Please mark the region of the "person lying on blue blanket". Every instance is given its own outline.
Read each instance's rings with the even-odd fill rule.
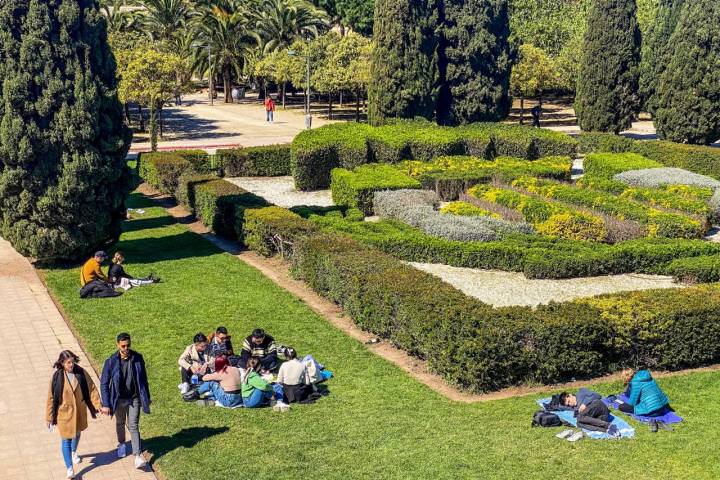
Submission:
[[[564,392],[560,394],[559,399],[560,404],[567,407],[572,407],[575,411],[578,426],[588,430],[606,432],[612,435],[617,435],[617,428],[611,424],[611,419],[608,407],[603,403],[601,395],[586,388],[582,388],[574,395]]]
[[[629,403],[619,403],[619,410],[625,413],[651,417],[662,416],[672,410],[669,405],[669,399],[656,382],[649,371],[645,369],[636,371],[629,369],[621,371],[621,375],[627,387],[626,394]]]

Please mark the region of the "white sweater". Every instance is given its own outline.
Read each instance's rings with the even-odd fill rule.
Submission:
[[[283,363],[280,367],[277,378],[277,383],[281,384],[292,385],[309,384],[310,382],[306,371],[306,367],[303,363],[296,359],[292,359]]]

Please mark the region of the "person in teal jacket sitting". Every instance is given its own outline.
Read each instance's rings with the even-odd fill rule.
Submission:
[[[662,390],[653,378],[650,372],[645,369],[636,371],[630,370],[623,370],[622,375],[625,382],[628,386],[626,392],[628,399],[628,403],[619,404],[619,409],[623,412],[642,416],[655,417],[663,416],[671,410],[668,397]]]
[[[253,357],[248,360],[242,384],[241,391],[243,399],[243,403],[246,408],[253,408],[260,407],[268,403],[277,398],[281,402],[283,398],[283,390],[281,385],[269,383],[259,375],[258,371],[261,365],[259,357]]]

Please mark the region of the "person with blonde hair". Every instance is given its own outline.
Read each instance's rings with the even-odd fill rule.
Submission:
[[[625,369],[621,373],[624,382],[627,386],[626,395],[628,402],[619,404],[619,410],[625,413],[648,417],[661,417],[671,411],[668,398],[647,369],[641,369],[636,371],[632,369]],[[662,422],[651,420],[650,425],[651,431],[656,432],[658,426],[667,429],[666,425]]]
[[[108,274],[108,279],[113,286],[128,290],[133,287],[152,284],[160,282],[160,278],[156,277],[152,273],[147,277],[143,279],[137,279],[126,273],[123,266],[122,266],[125,259],[123,251],[117,251],[114,255],[112,261],[112,265],[109,269]]]
[[[46,420],[49,431],[57,425],[61,440],[61,449],[67,472],[67,478],[75,478],[74,466],[82,461],[77,454],[77,450],[81,432],[88,428],[87,413],[88,409],[92,418],[96,418],[96,414],[101,408],[101,403],[97,388],[85,370],[78,366],[79,357],[69,350],[64,350],[59,355],[58,360],[52,365],[55,369],[50,386],[46,406]]]

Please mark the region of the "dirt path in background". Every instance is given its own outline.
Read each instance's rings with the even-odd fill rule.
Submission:
[[[619,373],[588,380],[533,387],[513,387],[486,394],[471,394],[461,391],[445,382],[442,377],[430,371],[427,362],[411,356],[383,340],[378,343],[368,343],[377,340],[376,336],[357,327],[339,306],[321,297],[303,282],[295,279],[290,274],[288,264],[277,257],[266,258],[249,251],[243,251],[238,243],[221,238],[209,231],[207,227],[197,220],[186,210],[177,204],[172,197],[159,193],[146,184],[139,186],[138,191],[166,209],[168,213],[191,231],[200,235],[221,249],[234,255],[242,261],[258,270],[276,284],[300,299],[314,311],[336,327],[353,338],[364,343],[367,349],[388,361],[392,362],[417,380],[450,400],[468,403],[505,399],[514,397],[547,392],[554,390],[572,390],[601,383],[620,380]],[[685,370],[677,372],[654,373],[655,378],[707,371],[720,371],[720,364],[715,366]]]

